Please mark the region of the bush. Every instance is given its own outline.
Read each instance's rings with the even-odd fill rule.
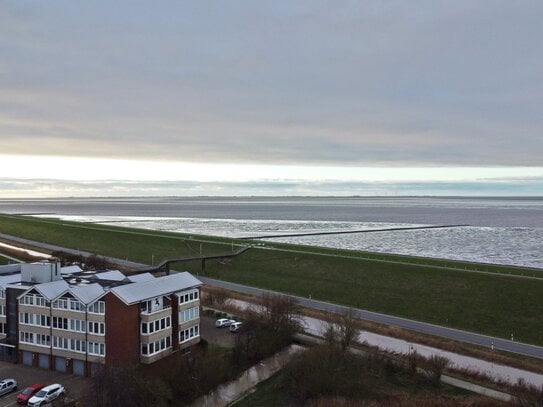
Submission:
[[[450,360],[444,357],[436,355],[431,355],[433,356],[427,359],[425,371],[426,370],[430,383],[437,387],[440,385],[440,380],[443,372],[450,364]]]
[[[162,379],[154,377],[145,377],[137,367],[132,365],[124,367],[110,367],[102,370],[93,380],[93,394],[90,400],[91,404],[98,407],[105,407],[125,405],[130,405],[166,407],[172,399],[171,389]]]

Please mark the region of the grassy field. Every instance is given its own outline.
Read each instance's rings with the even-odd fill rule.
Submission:
[[[229,261],[206,261],[207,276],[240,283],[361,308],[505,338],[509,338],[512,332],[518,341],[543,345],[543,280],[514,277],[520,274],[543,277],[543,270],[486,265],[402,256],[317,248],[257,242],[258,246]],[[199,256],[200,252],[206,255],[231,252],[241,244],[251,244],[255,242],[163,232],[51,220],[47,220],[0,215],[0,232],[49,243],[150,264],[153,258],[155,265],[160,259]],[[175,268],[196,272],[200,272],[200,261],[179,265]]]
[[[0,265],[3,265],[10,264],[10,260],[8,258],[4,257],[0,254]]]

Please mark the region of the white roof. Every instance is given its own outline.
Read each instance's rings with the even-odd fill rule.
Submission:
[[[110,270],[112,271],[103,272],[94,274],[93,276],[98,279],[102,280],[121,281],[125,279],[126,277],[124,274],[117,270]]]
[[[61,295],[66,292],[70,288],[68,283],[63,280],[56,281],[34,285],[33,287],[25,292],[25,294],[32,289],[36,289],[42,296],[48,300],[53,300]],[[18,297],[19,299],[22,295]]]
[[[0,275],[16,272],[21,272],[21,267],[22,269],[21,263],[14,263],[16,264],[12,264],[4,265],[0,266]]]
[[[129,276],[127,277],[129,281],[134,282],[139,282],[153,280],[156,278],[150,273],[141,273],[143,274],[138,274]]]
[[[60,272],[62,275],[69,274],[77,273],[82,271],[82,269],[77,265],[73,265],[71,266],[61,267],[61,271]]]
[[[71,287],[69,291],[73,296],[80,300],[83,304],[88,305],[94,302],[99,298],[104,295],[106,291],[104,289],[101,285],[97,283],[92,283],[94,284],[83,285]]]
[[[10,275],[0,276],[0,288],[5,289],[5,287],[9,284],[16,283],[21,281],[21,274],[14,274]]]
[[[112,288],[111,291],[125,303],[128,305],[136,303],[163,295],[165,295],[197,286],[202,285],[201,281],[197,279],[191,274],[186,272],[172,274],[167,276],[154,278],[153,280],[138,282]]]

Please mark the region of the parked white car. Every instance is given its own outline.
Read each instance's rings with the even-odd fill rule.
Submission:
[[[5,379],[1,381],[0,382],[0,395],[3,395],[14,391],[17,390],[17,382],[13,379]]]
[[[233,332],[238,332],[241,328],[242,326],[242,322],[234,322],[236,323],[232,323],[229,327],[230,332],[235,333]]]
[[[28,402],[27,407],[40,407],[56,399],[60,396],[65,394],[65,390],[63,386],[59,384],[52,384],[44,387],[33,396]]]
[[[234,320],[226,318],[220,318],[222,319],[218,319],[215,324],[218,328],[226,327],[232,325],[232,324],[238,322]]]

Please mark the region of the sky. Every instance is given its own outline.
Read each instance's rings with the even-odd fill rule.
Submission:
[[[156,1],[51,1],[0,0],[0,191],[3,197],[172,195],[543,195],[543,30],[541,1],[316,1]]]

